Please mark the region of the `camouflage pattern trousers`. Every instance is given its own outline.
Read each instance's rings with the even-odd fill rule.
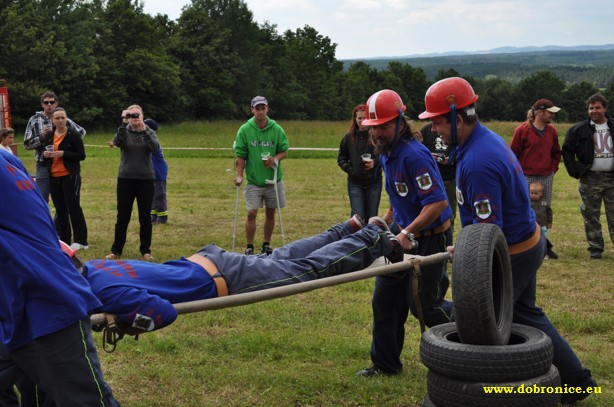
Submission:
[[[601,206],[602,200],[604,204],[609,233],[611,239],[614,244],[614,171],[606,172],[600,172],[588,171],[580,180],[578,189],[582,200],[581,209],[581,213],[583,217],[586,237],[588,245],[588,250],[592,252],[604,252],[604,242],[600,220]]]

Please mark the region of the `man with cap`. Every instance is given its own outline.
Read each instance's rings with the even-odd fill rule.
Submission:
[[[384,218],[407,254],[412,248],[414,238],[419,245],[411,252],[423,256],[443,252],[451,241],[451,211],[442,179],[429,149],[418,140],[420,134],[414,129],[411,121],[404,116],[405,106],[400,96],[394,91],[386,89],[373,94],[367,102],[367,113],[363,124],[370,127],[376,146],[375,153],[380,155],[380,161],[385,173],[385,185],[391,205]],[[372,301],[373,317],[373,335],[371,349],[372,366],[359,371],[356,375],[364,377],[399,374],[403,367],[400,357],[404,345],[405,325],[410,309],[414,316],[419,317],[416,304],[419,299],[422,308],[425,324],[430,327],[450,321],[452,303],[444,299],[450,282],[446,270],[447,263],[442,263],[422,267],[419,285],[419,298],[413,298],[412,277],[408,272],[376,277],[375,288]]]
[[[233,147],[236,158],[236,169],[237,175],[234,180],[235,186],[241,186],[246,171],[247,185],[244,192],[247,209],[247,218],[245,226],[247,246],[245,254],[254,254],[254,238],[256,230],[256,219],[258,211],[264,204],[265,208],[264,237],[261,252],[270,254],[272,250],[270,243],[275,224],[275,212],[279,202],[279,209],[285,207],[285,194],[283,182],[283,174],[280,161],[287,157],[289,146],[288,140],[283,128],[268,116],[268,100],[262,96],[255,96],[251,102],[251,111],[254,116],[239,128]],[[273,179],[276,173],[277,179]]]
[[[432,128],[450,145],[456,149],[451,155],[456,159],[457,202],[462,226],[477,223],[493,223],[501,228],[508,244],[513,276],[513,322],[530,326],[542,330],[551,338],[554,349],[554,364],[560,373],[562,386],[581,387],[583,392],[564,394],[561,400],[562,404],[571,404],[590,395],[583,390],[596,385],[589,370],[584,367],[570,346],[553,325],[541,308],[536,305],[536,274],[543,261],[546,248],[546,241],[536,224],[535,214],[531,209],[528,188],[519,162],[503,138],[481,124],[477,116],[475,102],[479,99],[469,82],[462,78],[452,77],[437,82],[428,89],[425,98],[426,111],[418,116],[422,119],[430,119],[433,124]]]
[[[534,182],[540,182],[544,187],[542,199],[546,206],[552,208],[553,178],[558,169],[561,158],[561,149],[559,144],[557,131],[551,124],[553,119],[560,108],[555,106],[549,99],[538,99],[527,113],[527,120],[516,128],[510,144],[512,150],[516,156],[523,170],[528,185]],[[555,259],[559,257],[552,251],[552,245],[548,244],[546,257]],[[546,226],[550,230],[551,224]]]
[[[563,146],[563,156],[565,166],[570,176],[580,180],[578,189],[582,200],[581,211],[584,223],[589,252],[592,259],[601,259],[604,248],[604,242],[600,220],[601,206],[603,200],[610,238],[614,243],[614,121],[607,116],[607,99],[599,92],[587,98],[586,104],[589,118],[574,125],[567,132]]]

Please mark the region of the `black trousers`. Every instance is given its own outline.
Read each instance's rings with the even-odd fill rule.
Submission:
[[[88,245],[87,227],[83,212],[80,203],[81,177],[79,173],[58,177],[50,177],[50,192],[53,203],[55,207],[57,216],[56,229],[61,240],[68,244],[72,243],[71,234],[71,223],[72,225],[72,234],[74,234],[74,241],[83,245]]]
[[[132,212],[134,201],[136,198],[137,204],[140,228],[140,253],[143,255],[151,252],[152,226],[150,214],[154,191],[154,179],[149,180],[118,178],[117,187],[117,219],[115,227],[115,236],[111,251],[117,255],[121,255],[126,241],[126,235]]]

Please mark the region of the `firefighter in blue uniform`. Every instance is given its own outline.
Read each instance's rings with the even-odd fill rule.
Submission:
[[[496,224],[502,229],[509,247],[513,276],[514,322],[538,328],[550,336],[554,346],[554,364],[560,372],[562,384],[571,387],[579,386],[585,389],[596,385],[588,369],[584,367],[570,346],[553,325],[543,311],[535,305],[536,291],[536,274],[543,261],[546,249],[546,240],[536,223],[535,214],[531,209],[529,193],[522,169],[513,152],[501,137],[481,124],[476,113],[475,103],[478,98],[468,81],[454,76],[437,82],[428,89],[425,97],[426,111],[419,115],[419,119],[431,119],[432,129],[442,137],[445,143],[456,149],[450,156],[456,161],[456,194],[462,226],[486,222]],[[562,395],[561,403],[570,404],[587,397],[590,393],[571,393]]]

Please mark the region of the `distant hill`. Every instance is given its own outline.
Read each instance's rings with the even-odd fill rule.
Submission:
[[[585,81],[592,83],[601,88],[606,87],[609,83],[614,82],[614,44],[607,45],[566,47],[559,46],[529,47],[502,47],[487,51],[471,52],[451,52],[443,54],[436,54],[345,60],[342,61],[346,68],[353,63],[360,61],[368,64],[377,69],[386,70],[390,61],[396,61],[422,68],[431,81],[439,70],[455,69],[462,76],[468,76],[483,78],[492,75],[511,81],[517,81],[538,71],[543,70],[551,71],[561,78],[571,83]]]

